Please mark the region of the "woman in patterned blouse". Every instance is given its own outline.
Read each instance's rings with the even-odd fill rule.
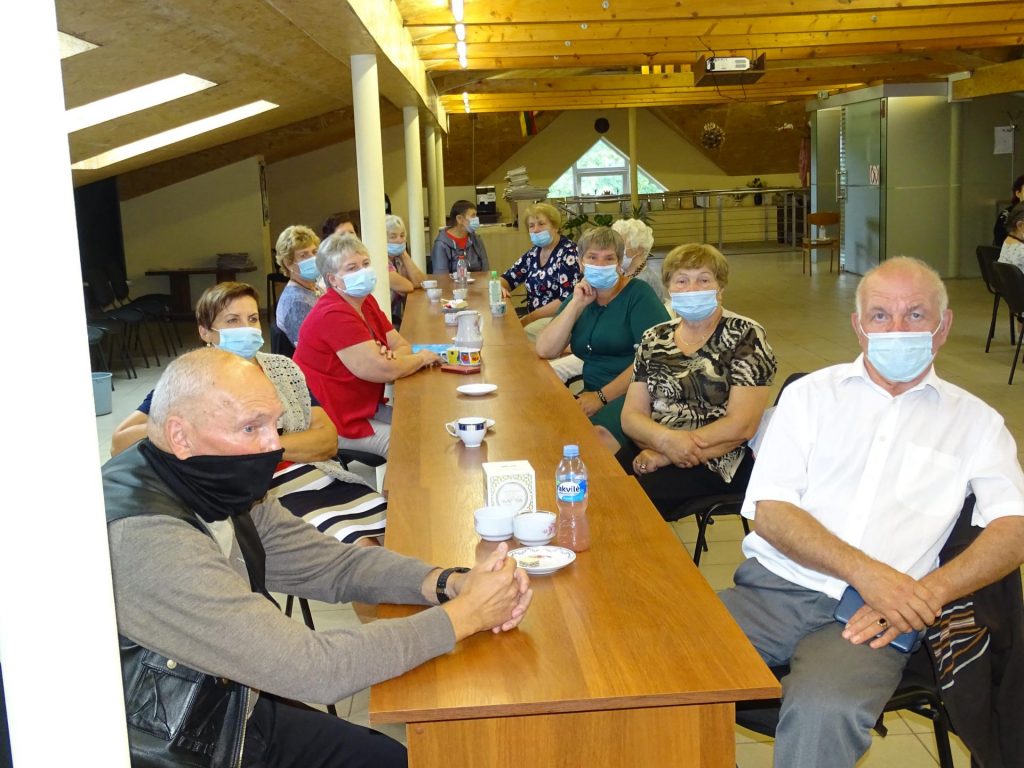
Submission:
[[[618,454],[625,467],[629,466],[661,514],[668,520],[690,498],[745,491],[754,459],[745,442],[754,435],[762,417],[777,363],[760,324],[722,308],[721,295],[728,282],[728,262],[718,250],[708,245],[690,244],[674,248],[665,259],[662,275],[678,318],[647,329],[638,348],[622,412],[622,429],[641,449],[634,455]]]
[[[508,297],[509,292],[522,283],[526,283],[528,312],[520,321],[524,327],[537,320],[553,317],[564,299],[570,296],[581,275],[576,246],[570,239],[558,233],[562,222],[558,210],[549,204],[539,203],[527,209],[525,219],[528,226],[532,247],[511,266],[501,277],[504,296]]]

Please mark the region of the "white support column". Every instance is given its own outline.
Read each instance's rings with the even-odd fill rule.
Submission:
[[[638,191],[638,163],[637,156],[638,152],[637,121],[636,108],[630,107],[628,110],[628,143],[631,205],[634,211],[639,207]]]
[[[423,209],[421,151],[418,106],[407,106],[403,108],[405,154],[408,199],[407,244],[408,252],[413,260],[420,268],[425,270],[426,256],[426,248],[423,227]]]
[[[439,230],[444,224],[444,217],[442,212],[443,200],[438,200],[437,167],[437,159],[435,145],[435,135],[437,130],[432,121],[428,120],[425,126],[424,137],[424,151],[426,156],[427,184],[429,207],[429,236],[427,240],[430,248]]]
[[[443,152],[443,147],[444,133],[440,130],[435,131],[435,141],[436,163],[437,175],[436,179],[437,185],[437,194],[442,225],[444,225],[449,208],[446,202],[445,193],[445,178]]]
[[[33,330],[60,343],[19,345],[17,364],[5,378],[4,440],[2,459],[10,478],[7,509],[0,517],[0,646],[13,763],[17,766],[129,766],[126,724],[99,461],[74,206],[54,3],[4,3],[0,9],[0,26],[17,32],[0,51],[0,64],[7,73],[0,90],[7,105],[32,105],[32,119],[7,119],[0,124],[0,139],[8,149],[4,169],[8,183],[1,195],[5,222],[16,222],[20,231],[47,232],[47,281],[44,305],[59,309],[58,313],[42,311],[38,291],[8,291],[5,297],[7,317],[33,318]],[[59,446],[55,455],[54,430],[40,427],[40,415],[54,403],[60,403]]]
[[[370,253],[377,282],[373,294],[385,315],[390,316],[390,298],[386,245],[383,164],[377,66],[376,56],[371,53],[351,56],[357,171],[360,206],[360,222],[362,239]]]

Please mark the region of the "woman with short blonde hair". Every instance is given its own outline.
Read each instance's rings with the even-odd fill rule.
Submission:
[[[427,278],[425,274],[414,262],[408,252],[406,230],[403,220],[398,215],[388,214],[385,219],[385,223],[389,269],[389,285],[391,289],[392,321],[395,326],[399,325],[404,312],[406,296],[418,288]]]
[[[282,272],[290,280],[279,296],[274,322],[279,330],[284,333],[293,347],[298,343],[299,328],[321,293],[317,284],[316,253],[321,241],[311,228],[301,225],[292,225],[283,230],[277,241],[275,258]]]
[[[532,247],[501,276],[503,292],[506,296],[519,285],[525,283],[527,313],[519,320],[525,326],[553,317],[564,299],[570,296],[581,275],[577,248],[571,239],[559,234],[562,218],[556,207],[546,203],[536,203],[526,210],[524,220],[527,224]],[[535,324],[528,334],[535,337],[544,324]]]
[[[729,266],[724,256],[713,246],[695,243],[678,246],[666,256],[662,274],[677,318],[654,326],[644,334],[637,349],[621,417],[622,428],[640,450],[619,452],[618,460],[632,471],[659,512],[668,520],[674,520],[686,501],[694,498],[745,492],[754,460],[746,442],[757,432],[777,366],[762,325],[723,308],[722,294],[729,280]]]

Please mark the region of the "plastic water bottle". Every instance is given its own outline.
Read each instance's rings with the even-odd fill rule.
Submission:
[[[456,269],[456,288],[465,290],[468,285],[468,266],[466,258],[466,253],[463,249],[458,252],[458,259]]]
[[[588,503],[588,477],[586,468],[579,455],[578,445],[566,445],[563,449],[563,456],[556,471],[556,503],[558,508],[556,541],[558,545],[580,553],[590,547],[589,523],[586,515]]]
[[[489,302],[492,306],[498,304],[502,301],[502,293],[501,284],[496,271],[492,270],[490,275],[490,279],[488,288]]]

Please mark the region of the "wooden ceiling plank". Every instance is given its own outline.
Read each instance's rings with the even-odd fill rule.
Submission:
[[[793,34],[849,32],[872,30],[931,29],[929,36],[942,36],[963,25],[998,24],[1024,19],[1024,3],[1018,3],[1010,8],[1000,5],[923,10],[902,9],[885,12],[841,12],[821,14],[775,15],[760,17],[731,18],[718,20],[683,19],[600,22],[588,24],[584,31],[580,25],[560,22],[528,25],[466,25],[466,40],[469,45],[491,43],[548,42],[612,40],[704,36],[714,38],[758,34]],[[431,33],[416,36],[416,44],[455,44],[457,38],[452,26],[427,28]]]
[[[486,57],[475,55],[473,50],[469,51],[468,70],[553,68],[562,67],[588,67],[593,68],[638,67],[651,64],[692,64],[696,58],[692,53],[678,52],[647,52],[635,50],[630,53],[611,53],[582,55],[578,52],[564,52],[557,55],[522,56],[513,45],[508,55]],[[952,36],[931,40],[901,40],[867,44],[820,45],[788,48],[760,48],[757,52],[766,54],[769,62],[777,58],[790,60],[873,55],[877,56],[888,53],[911,54],[941,50],[995,48],[1021,45],[1024,41],[1021,35],[1009,35],[1000,37],[970,38]],[[458,62],[448,59],[438,59],[430,63],[428,68],[434,71],[460,69]],[[750,50],[717,48],[716,53],[720,56],[749,56]]]
[[[712,50],[718,53],[721,49],[744,50],[748,56],[751,51],[762,51],[769,48],[808,47],[830,47],[848,45],[869,45],[899,42],[906,44],[945,37],[979,39],[1012,37],[1024,43],[1024,20],[993,24],[959,25],[954,36],[945,28],[927,27],[903,29],[880,29],[851,31],[774,34],[762,33],[722,36],[619,38],[612,40],[578,40],[567,46],[561,41],[543,42],[524,40],[513,43],[481,43],[469,47],[469,59],[496,57],[508,53],[511,47],[517,56],[551,56],[564,54],[591,55],[639,52],[657,52],[661,55],[673,52],[697,53]],[[418,46],[419,55],[425,60],[455,58],[454,43],[448,44]]]
[[[662,0],[636,0],[626,3],[619,1],[610,3],[607,8],[591,0],[569,0],[560,4],[556,11],[548,0],[519,0],[507,4],[472,2],[465,3],[464,22],[468,25],[493,24],[525,25],[550,23],[555,16],[561,21],[576,23],[622,22],[633,20],[670,20],[682,17],[710,20],[764,16],[822,14],[849,12],[853,9],[830,0],[800,0],[796,2],[780,2],[776,0],[737,0],[700,7],[695,4],[683,9],[679,3],[667,3]],[[1010,10],[1017,0],[899,0],[898,4],[889,0],[867,0],[857,3],[858,12],[891,13],[896,7],[927,12],[946,8],[953,12],[960,12],[963,8],[1000,6]],[[403,0],[398,4],[407,26],[436,26],[453,24],[453,18],[449,7],[437,3],[421,4]]]

